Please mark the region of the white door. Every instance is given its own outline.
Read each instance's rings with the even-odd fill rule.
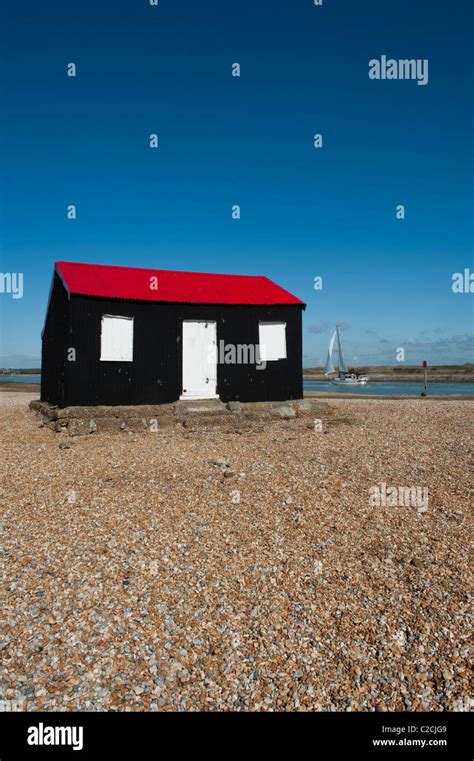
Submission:
[[[203,399],[218,398],[216,391],[217,381],[217,355],[216,322],[202,321],[183,321],[183,385],[181,399]]]

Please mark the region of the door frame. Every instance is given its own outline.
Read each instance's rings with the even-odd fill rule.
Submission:
[[[188,401],[207,400],[219,399],[219,395],[217,391],[217,320],[209,319],[190,319],[182,319],[182,345],[181,352],[182,356],[181,369],[181,393],[178,400]],[[201,323],[215,326],[216,355],[215,370],[215,393],[204,397],[202,395],[185,392],[183,388],[184,384],[184,352],[185,348],[184,343],[184,323]]]

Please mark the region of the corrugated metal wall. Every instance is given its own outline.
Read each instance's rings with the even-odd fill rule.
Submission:
[[[46,318],[42,340],[41,395],[41,399],[59,406],[64,406],[65,378],[65,369],[67,334],[70,327],[70,304],[65,290],[57,274],[54,274],[50,301]]]
[[[182,391],[182,320],[215,320],[217,324],[217,340],[233,344],[259,344],[258,321],[285,321],[287,325],[287,359],[267,363],[266,370],[257,370],[253,364],[217,364],[217,390],[221,400],[260,401],[302,398],[302,361],[301,306],[260,307],[254,306],[227,306],[141,302],[129,302],[72,296],[70,304],[71,318],[67,346],[76,348],[76,362],[64,362],[64,397],[60,406],[79,405],[152,404],[177,401]],[[103,314],[114,314],[134,318],[134,362],[100,362],[101,319]],[[45,395],[56,386],[50,379],[56,371],[51,363],[47,371],[48,381],[45,385]],[[49,365],[49,354],[44,360]]]

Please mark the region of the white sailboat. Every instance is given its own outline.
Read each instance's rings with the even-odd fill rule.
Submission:
[[[338,376],[330,379],[330,382],[336,385],[341,385],[345,386],[354,385],[365,385],[368,381],[368,376],[358,376],[353,373],[349,373],[345,360],[342,349],[339,324],[329,340],[328,353],[325,370],[325,375],[330,375],[336,372],[333,357],[335,343],[337,338],[338,366]]]

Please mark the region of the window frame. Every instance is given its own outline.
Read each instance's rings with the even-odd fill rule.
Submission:
[[[271,321],[259,320],[258,327],[259,325],[259,347],[261,360],[266,362],[273,361],[277,361],[288,358],[287,343],[287,322],[282,320],[275,320]],[[266,345],[261,339],[261,325],[265,326],[276,325],[283,327],[283,340],[284,356],[272,357],[266,357],[261,347]]]
[[[134,317],[125,315],[112,314],[106,313],[108,314],[102,314],[101,321],[100,344],[100,356],[99,358],[100,362],[133,362],[134,346]],[[104,356],[104,322],[106,319],[121,320],[125,320],[131,323],[131,346],[129,347],[131,356],[125,358],[119,357]]]

